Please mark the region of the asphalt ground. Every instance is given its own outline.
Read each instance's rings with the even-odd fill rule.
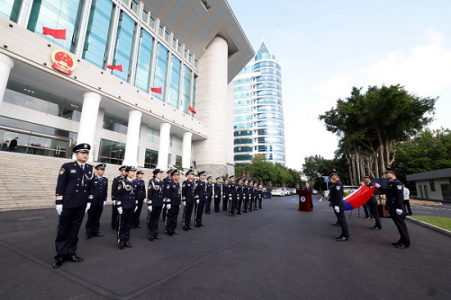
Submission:
[[[106,237],[84,240],[84,223],[79,235],[80,239],[77,254],[85,259],[82,263],[65,262],[59,270],[52,269],[57,218],[55,210],[0,212],[0,299],[238,299],[451,299],[451,286],[449,282],[451,271],[451,237],[412,223],[407,223],[412,242],[411,248],[403,250],[395,249],[390,243],[398,240],[398,232],[390,219],[382,219],[383,231],[370,231],[373,222],[359,217],[354,212],[349,221],[350,241],[337,243],[334,238],[341,230],[330,225],[336,219],[328,203],[315,201],[313,212],[297,212],[298,196],[265,199],[263,209],[232,218],[225,212],[204,216],[205,227],[186,232],[179,227],[179,234],[171,237],[161,233],[162,239],[151,243],[147,238],[145,228],[132,230],[130,241],[135,247],[119,250],[110,227],[111,206],[107,206],[101,221],[101,228]],[[143,212],[142,221],[147,216]]]

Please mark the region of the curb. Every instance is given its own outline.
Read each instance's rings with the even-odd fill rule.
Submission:
[[[433,230],[446,235],[451,236],[451,231],[447,230],[437,226],[424,222],[413,218],[409,216],[405,218],[412,222],[422,226]]]

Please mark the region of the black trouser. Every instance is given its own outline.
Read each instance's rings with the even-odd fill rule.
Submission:
[[[172,204],[170,209],[168,211],[167,209],[166,226],[166,232],[172,234],[176,230],[177,226],[177,220],[179,213],[179,205],[174,205]]]
[[[248,208],[248,196],[244,195],[243,198],[244,198],[243,201],[243,211],[246,212],[247,212]]]
[[[375,226],[381,229],[381,223],[380,218],[377,207],[377,202],[375,203],[367,203],[369,207],[371,213],[374,217],[376,224],[375,222]]]
[[[162,221],[165,222],[166,222],[166,218],[168,213],[167,214],[167,209],[165,205],[164,206],[162,210]]]
[[[57,236],[55,241],[55,245],[57,254],[56,258],[61,257],[65,255],[76,255],[77,246],[78,240],[78,234],[80,227],[82,223],[85,212],[85,208],[64,208],[59,218],[59,223],[57,231]]]
[[[210,213],[211,211],[211,198],[213,197],[209,196],[208,195],[205,205],[205,213]]]
[[[405,213],[403,212],[401,216],[396,213],[396,209],[389,211],[390,215],[396,226],[400,235],[400,240],[397,242],[407,247],[410,246],[410,239],[405,221]]]
[[[260,210],[261,208],[262,210],[262,196],[260,196],[258,200],[259,202],[258,206]],[[312,207],[313,209],[313,203],[311,200]]]
[[[91,206],[89,210],[88,211],[88,218],[85,226],[86,232],[86,237],[90,237],[99,233],[100,221],[101,216],[103,211],[103,205],[94,205],[96,206]]]
[[[134,218],[134,208],[129,208],[131,209],[123,209],[123,213],[120,215],[121,221],[120,219],[119,238],[119,244],[123,245],[124,244],[128,243],[130,238],[130,233]]]
[[[112,205],[112,215],[111,226],[113,230],[117,231],[118,229],[118,224],[119,214],[116,205]]]
[[[403,201],[405,208],[406,214],[411,215],[412,215],[412,211],[410,206],[410,202],[409,200],[405,200]]]
[[[344,209],[340,207],[340,211],[337,213],[336,213],[338,221],[340,224],[342,231],[341,236],[344,237],[349,237],[349,233],[346,218],[344,213]]]
[[[238,199],[237,200],[237,214],[241,214],[242,201],[243,201],[241,197]]]
[[[252,211],[253,209],[254,202],[254,198],[253,196],[249,196],[249,210]]]
[[[152,212],[149,212],[148,219],[148,225],[147,223],[148,229],[148,233],[149,237],[154,237],[158,236],[158,224],[160,217],[162,209],[162,206],[153,206],[152,208]]]
[[[191,219],[193,212],[193,210],[195,203],[186,203],[186,205],[184,208],[183,223],[182,225],[184,229],[188,229],[191,225]]]
[[[224,196],[223,199],[223,211],[227,211],[228,209],[228,197]]]
[[[134,218],[133,222],[132,227],[139,227],[140,223],[140,216],[142,209],[144,200],[138,200],[137,208],[134,214]]]
[[[363,204],[364,214],[365,212],[365,218],[369,218],[370,217],[367,206],[366,204]]]
[[[204,209],[206,202],[204,202],[200,201],[197,205],[197,207],[195,219],[195,225],[198,226],[202,225],[202,217]]]
[[[215,212],[219,212],[220,202],[220,195],[215,195],[214,198],[215,198],[214,201],[214,210]]]
[[[235,212],[237,204],[237,198],[235,197],[229,197],[231,198],[231,202],[229,215],[235,215]]]

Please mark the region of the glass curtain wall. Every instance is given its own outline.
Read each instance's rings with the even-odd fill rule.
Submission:
[[[1,0],[0,3],[0,16],[4,17],[14,22],[17,22],[21,6],[23,1],[21,0]]]
[[[183,112],[188,114],[189,112],[188,106],[190,105],[191,99],[191,90],[192,70],[190,69],[185,65],[184,67],[183,84],[183,107],[182,105]]]
[[[169,52],[163,45],[159,43],[158,46],[157,58],[156,63],[156,67],[153,86],[156,88],[162,88],[162,94],[154,93],[154,97],[160,100],[164,100],[166,79],[167,72],[168,56]]]
[[[173,56],[172,57],[172,61],[171,76],[168,99],[168,103],[172,106],[176,108],[178,108],[179,100],[179,92],[180,80],[181,62],[177,57]]]
[[[101,139],[99,151],[99,159],[98,157],[99,162],[101,162],[121,165],[123,161],[125,153],[125,145],[126,144],[117,142],[104,139]]]
[[[152,59],[152,51],[154,39],[148,32],[141,28],[141,35],[137,63],[135,78],[135,86],[144,91],[149,92],[150,73],[151,69]]]
[[[128,82],[130,77],[131,64],[133,45],[134,38],[136,25],[135,21],[124,12],[122,11],[120,14],[116,43],[114,56],[112,64],[115,65],[123,65],[123,71],[113,70],[112,73],[117,77],[123,80]]]

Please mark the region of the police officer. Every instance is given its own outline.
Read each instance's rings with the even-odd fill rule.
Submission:
[[[179,182],[178,182],[180,175],[179,171],[176,169],[171,172],[172,179],[165,184],[164,194],[167,212],[166,225],[166,233],[171,236],[178,233],[176,230],[177,226],[177,220],[179,212],[179,208],[181,204],[181,191]]]
[[[220,183],[221,177],[217,177],[216,179],[216,183],[214,185],[214,210],[217,214],[219,211],[221,196],[221,187],[222,187]]]
[[[59,221],[55,243],[56,252],[55,261],[52,268],[58,268],[62,265],[64,260],[69,260],[75,262],[81,262],[84,260],[76,254],[78,239],[78,234],[85,212],[90,208],[93,197],[91,180],[94,178],[94,172],[92,166],[86,163],[89,157],[90,148],[90,144],[78,144],[73,149],[76,161],[63,164],[59,172],[56,189],[56,210],[59,216]]]
[[[195,196],[195,192],[194,171],[192,170],[188,170],[185,175],[187,178],[182,185],[182,199],[184,208],[183,213],[183,220],[182,224],[184,232],[185,231],[191,230],[195,229],[191,226],[191,218],[193,214],[193,209],[196,202]]]
[[[223,203],[223,211],[228,211],[228,191],[227,189],[229,181],[227,177],[224,181],[223,186],[223,195],[222,199]]]
[[[242,178],[237,178],[236,190],[237,198],[237,208],[236,213],[237,215],[241,215],[242,206],[243,196],[243,186],[242,184],[243,182]]]
[[[148,237],[151,242],[155,239],[162,239],[158,234],[158,224],[164,202],[164,183],[162,179],[162,175],[163,171],[159,169],[153,169],[153,178],[149,180],[147,200],[148,208]]]
[[[343,186],[340,180],[339,175],[336,171],[329,176],[334,181],[332,185],[330,194],[331,204],[335,211],[342,230],[341,235],[336,237],[336,241],[346,241],[349,239],[349,235],[347,223],[344,213],[343,190]]]
[[[244,179],[243,189],[242,187],[243,193],[243,213],[247,213],[248,211],[248,210],[249,202],[248,204],[249,198],[249,193],[250,195],[249,186],[249,182],[247,178]]]
[[[117,191],[116,196],[117,200],[116,204],[119,215],[120,213],[119,236],[118,241],[119,245],[119,249],[123,250],[126,247],[132,247],[129,241],[130,239],[130,233],[134,218],[134,213],[137,207],[136,192],[136,182],[133,180],[135,176],[136,168],[133,166],[127,166],[125,170],[127,174],[126,178],[120,181],[117,187]]]
[[[258,210],[259,193],[258,188],[258,182],[254,182],[254,210]]]
[[[196,186],[195,190],[195,194],[197,206],[195,220],[195,226],[199,228],[205,226],[202,221],[203,212],[208,195],[207,192],[207,184],[205,180],[206,176],[206,172],[205,171],[201,171],[198,175],[199,175],[199,179]]]
[[[166,173],[167,173],[167,177],[163,179],[163,181],[164,185],[165,185],[171,181],[172,181],[172,176],[171,174],[174,170],[170,168]],[[162,221],[165,222],[166,222],[167,210],[166,206],[164,205],[163,204],[162,215]]]
[[[136,191],[135,193],[137,202],[137,206],[136,210],[134,214],[134,218],[132,226],[132,228],[141,228],[140,223],[140,217],[143,205],[143,203],[146,198],[146,190],[145,183],[143,179],[144,172],[140,171],[137,171],[136,174],[137,178],[133,181],[136,186]]]
[[[263,193],[263,187],[262,183],[258,183],[258,198],[257,196],[258,202],[258,209],[262,209],[262,205]]]
[[[374,217],[376,224],[372,227],[369,228],[372,230],[378,230],[382,229],[380,217],[377,208],[377,201],[375,196],[374,195],[374,191],[373,194],[367,202],[368,205],[371,213]],[[367,187],[370,188],[374,185],[371,181],[374,178],[370,175],[365,175],[364,177],[364,181]]]
[[[113,231],[117,233],[118,231],[118,224],[119,216],[118,211],[116,205],[117,200],[116,197],[117,188],[120,181],[121,181],[127,176],[125,170],[127,166],[124,165],[119,168],[120,173],[121,174],[113,179],[111,194],[112,194],[112,215],[111,226]]]
[[[205,205],[205,213],[207,214],[211,214],[211,203],[213,195],[213,190],[212,177],[211,175],[207,177],[207,184],[206,182],[207,190],[207,199]]]
[[[91,206],[88,212],[88,218],[85,226],[86,232],[85,239],[89,239],[94,236],[95,237],[103,237],[105,234],[100,233],[99,229],[100,225],[100,219],[107,199],[108,179],[103,176],[105,171],[106,165],[104,164],[100,164],[95,167],[96,173],[94,177],[92,182],[93,186],[93,199],[91,202]]]
[[[386,178],[390,180],[386,188],[381,187],[379,184],[375,184],[379,190],[386,194],[386,209],[389,213],[397,228],[400,235],[400,238],[398,242],[392,243],[396,248],[400,249],[404,249],[410,247],[410,239],[409,235],[405,221],[405,209],[403,203],[403,185],[396,177],[396,171],[388,167],[385,171]]]
[[[331,200],[331,198],[330,196],[334,187],[333,183],[334,183],[335,180],[331,177],[329,177],[330,179],[329,195],[328,198],[329,203],[329,207],[332,207],[334,213],[337,219],[338,220],[334,223],[332,223],[332,226],[340,226],[339,217],[338,218],[338,213],[335,211],[334,206]]]
[[[253,211],[253,209],[254,203],[253,205],[254,199],[254,189],[253,180],[250,179],[249,182],[249,189],[248,187],[249,195],[249,201],[248,199],[249,205],[249,211]]]
[[[229,177],[229,182],[227,187],[228,197],[230,204],[229,216],[234,217],[235,215],[236,206],[237,202],[237,192],[235,184],[235,177],[236,176],[232,175],[230,176]]]

